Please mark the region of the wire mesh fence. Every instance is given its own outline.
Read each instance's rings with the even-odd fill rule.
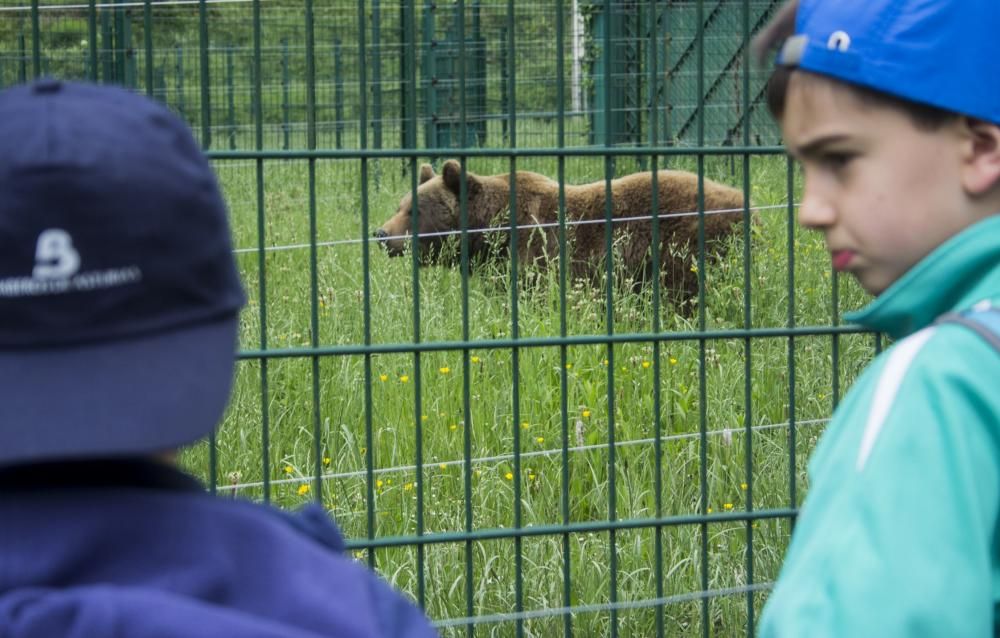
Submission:
[[[831,271],[821,238],[803,234],[793,225],[799,177],[778,146],[778,133],[760,100],[767,71],[750,66],[746,43],[779,3],[762,0],[579,2],[417,2],[274,0],[91,2],[1,0],[0,5],[0,85],[11,85],[43,74],[123,84],[162,100],[190,123],[214,162],[230,208],[238,263],[250,298],[242,319],[240,360],[232,404],[215,438],[185,454],[184,463],[221,495],[239,495],[290,507],[314,499],[335,514],[354,553],[423,605],[445,635],[720,635],[749,635],[778,566],[803,489],[804,461],[846,384],[881,347],[880,338],[837,323],[841,305],[859,305],[863,292]],[[460,158],[464,183],[454,226],[437,232],[460,247],[455,264],[424,266],[418,249],[392,260],[371,236],[417,188],[421,162]],[[690,264],[698,291],[682,303],[667,296],[658,277],[625,283],[616,268],[620,224],[669,224],[676,219],[697,220]],[[698,206],[642,209],[614,221],[608,199],[597,218],[579,223],[567,216],[566,191],[574,184],[595,183],[602,194],[616,175],[665,166],[698,173]],[[512,179],[510,211],[532,193],[517,189],[519,169],[551,177],[559,215],[505,228],[472,228],[470,182],[478,175]],[[715,249],[703,241],[709,180],[736,186],[745,195],[739,228]],[[569,277],[568,239],[586,223],[598,229],[605,248],[600,277],[586,281]],[[517,232],[531,227],[556,233],[560,258],[548,269],[518,260]],[[488,263],[471,263],[468,242],[494,232],[506,239],[509,255]]]
[[[71,0],[39,3],[36,22],[28,2],[3,6],[4,51],[0,52],[0,85],[9,85],[35,75],[86,78],[129,85],[167,102],[203,135],[206,148],[253,148],[254,121],[262,121],[266,148],[304,148],[309,108],[319,145],[334,148],[360,148],[361,93],[365,93],[369,148],[403,147],[411,125],[416,143],[426,148],[504,147],[514,127],[522,145],[553,146],[556,142],[552,120],[561,117],[569,145],[603,143],[606,113],[612,144],[694,145],[697,114],[703,112],[707,144],[734,144],[746,119],[755,144],[775,144],[777,132],[760,103],[764,73],[750,68],[749,100],[742,96],[743,59],[740,38],[741,2],[711,1],[698,31],[696,2],[614,2],[605,13],[601,3],[575,1],[556,14],[558,4],[516,3],[512,13],[503,2],[469,2],[463,9],[464,21],[457,18],[457,4],[368,2],[362,16],[352,2],[319,3],[313,8],[312,45],[307,51],[304,21],[294,2],[263,1],[256,23],[249,13],[250,1],[85,3]],[[748,2],[749,16],[756,28],[775,4],[769,0]],[[307,104],[305,73],[307,55],[312,66],[314,104]],[[411,81],[414,85],[414,118],[407,114],[406,95]],[[606,70],[601,44],[605,28],[610,43]],[[700,73],[694,52],[704,42],[704,57]],[[556,52],[557,19],[566,45]],[[656,137],[650,138],[651,119],[658,119]],[[261,114],[254,112],[258,81]],[[460,132],[459,116],[465,116],[465,135]],[[706,82],[698,94],[699,76]]]

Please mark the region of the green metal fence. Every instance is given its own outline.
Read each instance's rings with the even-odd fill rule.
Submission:
[[[231,209],[236,254],[250,299],[242,320],[240,361],[232,405],[215,438],[184,455],[184,463],[221,495],[239,495],[291,507],[313,498],[332,512],[350,540],[349,549],[424,606],[445,635],[586,636],[749,636],[777,571],[803,491],[804,462],[845,386],[882,345],[878,337],[838,323],[840,307],[864,301],[859,287],[833,274],[821,239],[795,229],[794,212],[799,180],[760,99],[767,71],[751,67],[746,43],[779,4],[770,0],[418,2],[277,0],[159,1],[1,0],[0,5],[0,86],[46,74],[124,84],[162,100],[189,121],[212,158]],[[470,272],[467,203],[461,205],[460,266],[420,268],[418,254],[390,260],[370,238],[405,193],[416,190],[419,163],[451,157],[478,175],[533,169],[568,184],[605,179],[641,168],[682,168],[742,188],[747,198],[742,229],[722,256],[711,256],[699,234],[697,301],[685,312],[663,296],[658,279],[641,288],[618,285],[610,259],[601,284],[572,281],[563,259],[557,270],[533,274],[515,260]],[[565,190],[560,186],[560,250],[566,255]],[[608,254],[613,254],[610,206],[604,228]]]

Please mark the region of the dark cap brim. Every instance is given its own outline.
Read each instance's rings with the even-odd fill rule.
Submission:
[[[212,322],[126,340],[64,348],[0,351],[0,466],[51,460],[144,455],[183,446],[208,435],[220,420],[230,395],[234,368],[238,317],[234,315]]]

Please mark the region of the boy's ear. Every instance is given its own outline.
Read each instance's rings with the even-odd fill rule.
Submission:
[[[961,125],[963,129],[964,138],[962,179],[964,188],[970,195],[975,196],[987,193],[1000,183],[1000,126],[991,122],[963,116]]]

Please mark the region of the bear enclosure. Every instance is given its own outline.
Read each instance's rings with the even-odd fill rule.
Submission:
[[[463,1],[301,0],[0,0],[0,88],[46,76],[124,85],[164,102],[190,125],[214,164],[230,209],[235,253],[250,301],[242,316],[239,361],[231,406],[215,437],[184,454],[182,463],[222,497],[236,495],[291,508],[313,499],[333,514],[347,537],[349,550],[422,605],[444,636],[749,636],[777,572],[804,489],[805,461],[846,386],[883,345],[881,337],[839,322],[840,310],[863,305],[864,292],[832,271],[821,237],[798,230],[794,222],[801,177],[784,153],[762,96],[769,71],[751,64],[747,43],[781,4],[776,0]],[[668,168],[699,174],[699,205],[689,210],[634,210],[657,229],[661,219],[686,215],[700,220],[690,269],[698,275],[697,296],[677,301],[661,291],[661,280],[622,281],[610,203],[602,220],[608,258],[599,281],[573,280],[564,262],[548,270],[513,258],[471,266],[468,178],[533,170],[559,183],[558,253],[566,255],[565,185],[602,182],[636,171]],[[418,250],[391,259],[371,236],[418,185],[419,165],[460,159],[463,179],[459,217],[445,233],[456,245],[457,264],[422,266]],[[705,178],[743,190],[742,225],[718,247],[704,242]],[[518,253],[511,226],[495,230]]]

